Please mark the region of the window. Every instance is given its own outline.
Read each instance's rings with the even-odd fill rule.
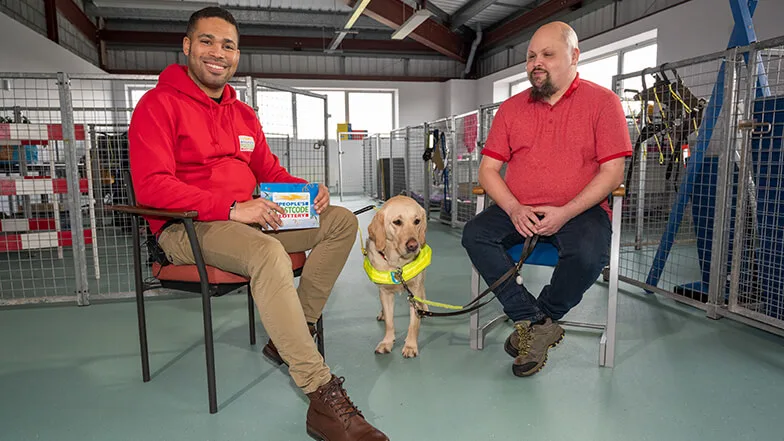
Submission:
[[[609,89],[613,91],[612,77],[618,73],[618,54],[610,56],[579,63],[577,69],[581,79],[587,80]]]
[[[527,89],[531,86],[529,81],[526,79],[516,82],[510,84],[510,96],[513,96]]]
[[[261,90],[257,92],[257,103],[259,110],[259,118],[264,132],[266,136],[294,136],[293,111],[293,100],[291,92],[271,90]]]
[[[132,86],[128,88],[130,103],[130,107],[135,108],[143,95],[152,88],[141,86],[136,87]]]
[[[328,91],[316,90],[311,91],[318,94],[327,96],[329,118],[328,119],[328,135],[330,139],[337,139],[337,128],[338,124],[347,122],[346,109],[346,93],[343,91],[336,91],[332,90]]]
[[[297,94],[297,138],[302,139],[315,140],[324,139],[324,119],[325,111],[323,99],[306,95]]]
[[[395,127],[396,122],[395,115],[395,93],[391,91],[366,91],[344,90],[319,90],[315,89],[310,92],[328,96],[328,111],[330,115],[328,122],[329,139],[337,139],[337,125],[343,123],[350,123],[354,131],[366,131],[370,134],[379,133],[390,133]]]
[[[650,45],[634,49],[624,53],[622,71],[622,73],[627,73],[636,72],[649,67],[656,65],[657,57],[657,44]],[[629,89],[640,90],[642,87],[642,80],[639,78],[630,78],[623,81],[623,89]],[[649,85],[655,81],[651,75],[646,75],[646,83]]]
[[[394,127],[394,109],[393,94],[389,92],[348,92],[348,116],[353,130],[367,130],[369,134],[376,133],[388,133],[392,131]]]

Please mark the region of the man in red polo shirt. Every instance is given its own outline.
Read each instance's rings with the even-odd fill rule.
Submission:
[[[563,22],[553,22],[540,27],[529,42],[526,68],[531,87],[503,102],[496,114],[484,148],[478,180],[495,203],[465,225],[462,242],[473,264],[489,286],[515,265],[505,251],[531,235],[539,235],[539,240],[550,242],[559,250],[559,260],[550,282],[537,298],[511,278],[493,291],[516,328],[505,342],[505,350],[513,359],[513,374],[527,377],[539,371],[547,360],[547,350],[562,340],[564,331],[556,322],[581,301],[583,294],[595,281],[608,262],[611,236],[610,209],[607,202],[607,195],[622,183],[626,157],[631,155],[631,144],[620,100],[612,91],[580,78],[577,72],[579,53],[577,37],[573,29]],[[505,178],[499,173],[506,162],[507,166]]]

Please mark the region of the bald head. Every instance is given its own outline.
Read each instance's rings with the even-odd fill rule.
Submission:
[[[533,98],[542,99],[559,98],[574,79],[579,55],[578,41],[576,33],[568,24],[561,22],[553,22],[541,26],[535,33],[529,43],[526,68],[531,85]]]
[[[558,21],[546,24],[540,27],[535,34],[534,37],[538,34],[542,37],[553,39],[559,39],[567,46],[570,51],[574,49],[578,48],[578,38],[576,32],[566,23]]]

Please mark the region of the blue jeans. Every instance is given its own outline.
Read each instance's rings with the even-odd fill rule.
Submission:
[[[609,262],[609,252],[611,241],[611,223],[606,212],[598,204],[570,220],[554,236],[541,236],[538,241],[552,243],[558,251],[559,259],[551,278],[550,284],[544,287],[537,300],[525,287],[515,283],[515,277],[511,277],[493,291],[503,306],[505,314],[514,321],[527,320],[535,322],[548,316],[557,321],[581,301],[584,293],[595,282],[602,270]],[[476,269],[489,287],[516,264],[506,251],[526,239],[518,233],[508,215],[498,205],[491,205],[465,225],[462,237],[462,244]]]

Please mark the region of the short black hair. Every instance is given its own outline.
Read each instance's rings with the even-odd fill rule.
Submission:
[[[234,26],[239,36],[239,27],[233,15],[227,10],[223,8],[214,6],[210,6],[197,11],[192,14],[189,19],[186,31],[186,35],[190,36],[196,26],[196,24],[200,19],[209,18],[221,18]]]

